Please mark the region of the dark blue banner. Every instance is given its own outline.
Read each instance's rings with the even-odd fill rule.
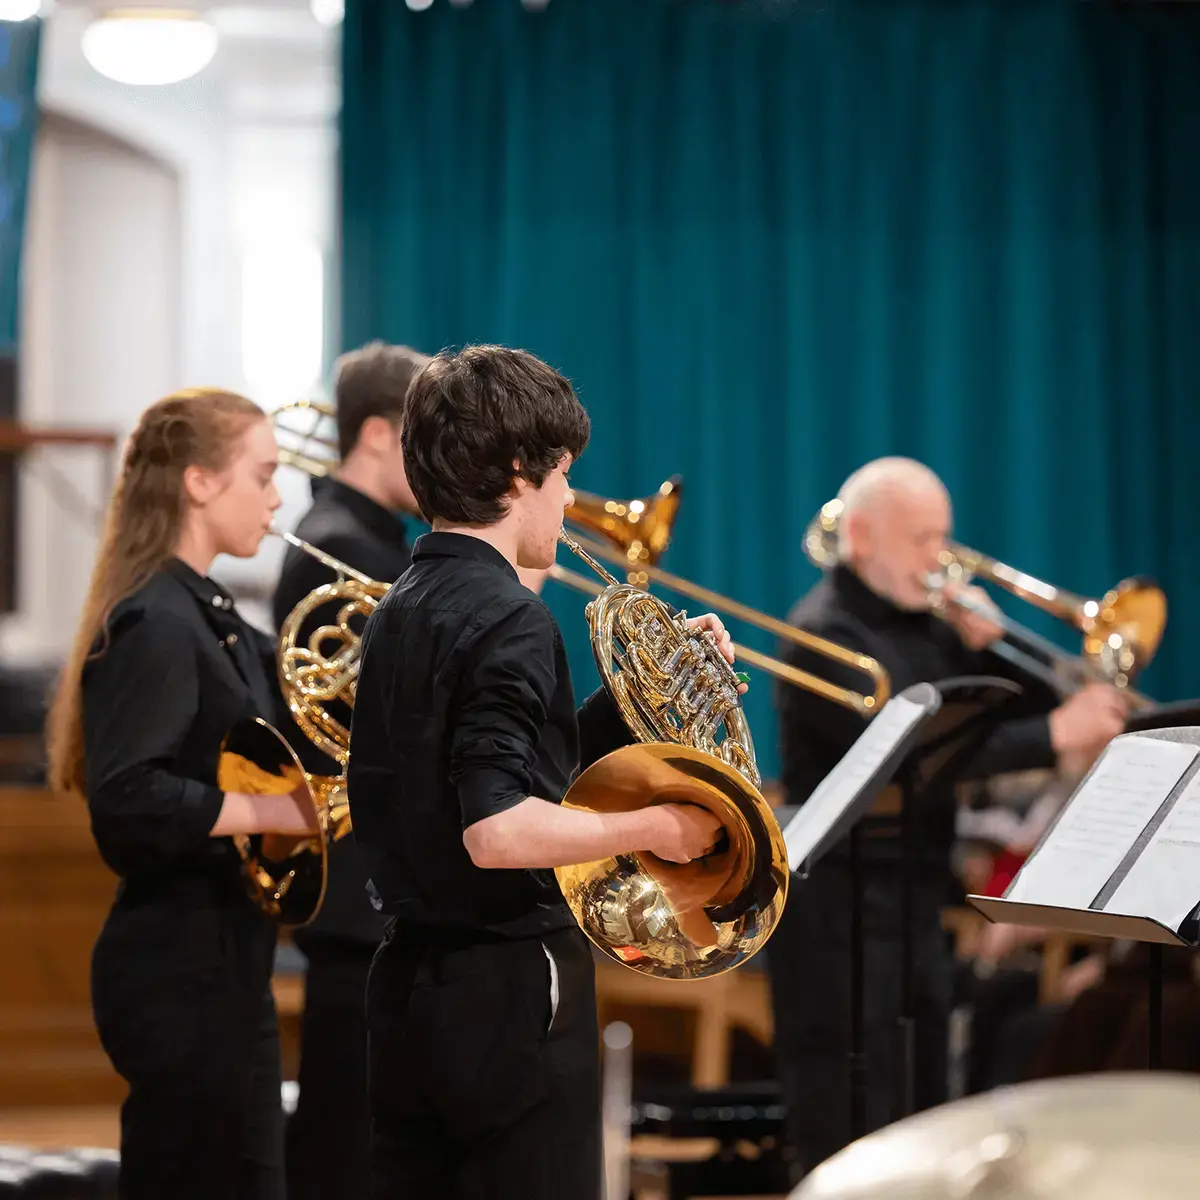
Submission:
[[[16,349],[20,293],[19,278],[32,150],[38,115],[36,95],[37,68],[42,22],[37,19],[18,23],[0,22],[0,355],[14,355]]]

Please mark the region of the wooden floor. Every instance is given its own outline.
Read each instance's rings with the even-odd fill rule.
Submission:
[[[64,1108],[0,1109],[0,1142],[49,1149],[72,1147],[106,1148],[117,1149],[119,1144],[119,1110],[115,1107],[98,1107]]]

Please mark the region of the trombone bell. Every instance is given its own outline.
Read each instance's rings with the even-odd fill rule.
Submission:
[[[668,546],[674,521],[681,501],[682,477],[677,475],[665,481],[653,495],[628,501],[613,500],[582,491],[573,491],[574,502],[565,515],[568,521],[605,538],[624,552],[630,572],[636,574],[639,568],[656,564]]]
[[[1105,678],[1126,682],[1153,659],[1162,640],[1167,620],[1167,602],[1164,592],[1150,580],[1137,577],[1121,581],[1098,601],[1086,601],[1077,620],[1084,635],[1084,656],[1097,663]]]
[[[804,543],[806,555],[815,566],[826,569],[836,566],[839,560],[838,549],[838,530],[844,507],[843,501],[835,498],[825,503],[806,528]]]
[[[280,406],[269,414],[279,449],[279,459],[282,464],[292,466],[316,478],[324,477],[338,465],[339,459],[335,412],[331,405],[321,401],[301,400]]]
[[[660,979],[691,980],[709,977],[744,963],[765,944],[778,924],[787,896],[789,874],[785,851],[777,820],[759,791],[738,771],[711,754],[672,742],[626,745],[593,764],[578,777],[563,800],[564,806],[596,813],[633,812],[661,803],[690,803],[705,808],[720,820],[725,831],[716,851],[686,864],[671,863],[645,851],[555,869],[562,892],[587,937],[610,959]]]

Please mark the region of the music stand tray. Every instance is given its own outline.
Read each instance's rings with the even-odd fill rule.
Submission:
[[[991,921],[1032,926],[1068,933],[1148,943],[1150,950],[1150,1067],[1161,1065],[1162,945],[1193,947],[1197,944],[1197,906],[1200,901],[1200,727],[1178,727],[1126,733],[1113,740],[1083,779],[1002,897],[968,896],[968,902]]]
[[[917,743],[925,726],[939,711],[943,699],[934,685],[923,683],[912,686],[890,699],[803,805],[793,811],[783,830],[791,870],[803,876],[831,847],[841,841],[868,811]]]
[[[1200,701],[1191,699],[1184,701],[1160,704],[1141,712],[1135,712],[1130,715],[1125,724],[1125,733],[1144,732],[1192,726],[1200,726]]]

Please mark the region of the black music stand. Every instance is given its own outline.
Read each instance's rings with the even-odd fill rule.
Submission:
[[[992,922],[1021,924],[1079,934],[1147,943],[1149,952],[1148,1067],[1159,1068],[1163,1060],[1163,945],[1196,948],[1200,937],[1200,780],[1191,783],[1200,773],[1200,727],[1145,729],[1116,738],[1085,777],[1001,898],[970,895],[967,901]],[[1180,747],[1196,751],[1189,762]]]
[[[1200,725],[1200,701],[1193,699],[1157,705],[1153,708],[1139,713],[1135,712],[1126,720],[1125,733],[1147,732],[1155,730],[1175,729]]]
[[[865,1132],[866,1095],[864,886],[860,822],[902,763],[906,761],[941,706],[942,698],[935,686],[925,683],[914,685],[890,700],[870,723],[832,771],[783,827],[791,871],[803,876],[818,859],[849,832],[851,873],[851,1038],[850,1070],[851,1126],[855,1139]]]
[[[1026,714],[1030,706],[1020,685],[1000,677],[956,677],[935,684],[941,701],[935,716],[923,725],[920,736],[894,774],[900,791],[902,986],[901,1014],[898,1024],[901,1060],[900,1085],[900,1116],[909,1116],[915,1109],[915,983],[913,940],[914,885],[918,865],[914,838],[917,814],[927,797],[937,794],[961,779],[970,778],[970,761],[1000,724]]]

